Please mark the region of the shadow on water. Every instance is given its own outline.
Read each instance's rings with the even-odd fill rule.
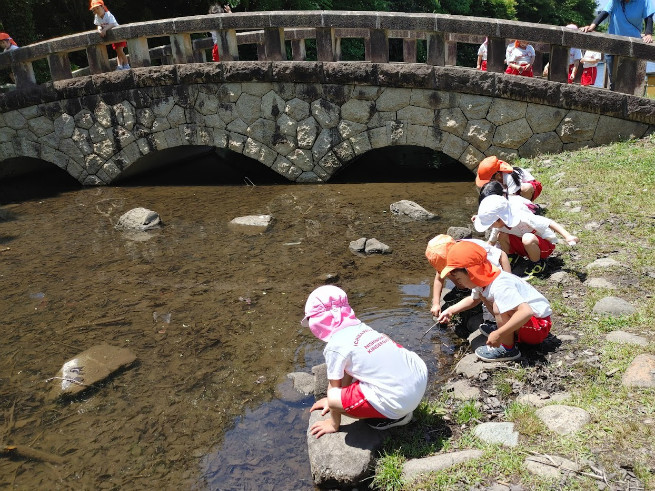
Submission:
[[[305,439],[311,399],[295,393],[285,375],[293,371],[308,371],[322,360],[323,344],[299,325],[306,296],[329,277],[346,290],[359,318],[421,356],[430,369],[429,395],[435,394],[452,365],[452,333],[436,330],[422,336],[433,323],[429,310],[430,287],[435,274],[423,256],[427,240],[451,226],[468,223],[477,203],[471,174],[463,166],[440,162],[435,171],[433,156],[402,147],[371,154],[345,168],[333,183],[305,186],[287,182],[262,165],[239,156],[209,152],[168,167],[157,160],[119,185],[81,188],[66,174],[65,179],[24,177],[0,182],[5,220],[0,220],[0,241],[12,243],[1,255],[3,288],[0,298],[3,335],[0,339],[0,409],[15,422],[3,434],[6,444],[26,444],[67,458],[68,465],[57,467],[57,475],[41,463],[0,461],[0,486],[26,489],[70,487],[81,489],[142,487],[221,489],[311,489]],[[140,363],[101,385],[97,391],[63,405],[44,401],[45,379],[53,376],[67,359],[101,342],[132,349]],[[138,205],[157,211],[166,226],[136,239],[113,228],[119,216]],[[227,226],[235,216],[270,213],[276,220],[268,232],[253,236],[237,233]],[[431,222],[405,221],[389,213],[389,204],[402,198],[414,201],[441,217]],[[365,257],[352,255],[347,245],[361,237],[375,237],[393,247],[392,255]],[[393,158],[409,163],[395,174]]]

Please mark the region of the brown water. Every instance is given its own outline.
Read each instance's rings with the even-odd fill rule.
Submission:
[[[312,489],[305,436],[311,399],[294,391],[285,375],[293,371],[310,371],[312,365],[322,362],[322,344],[299,325],[306,296],[330,274],[338,275],[338,285],[345,289],[359,318],[421,355],[430,368],[432,392],[452,367],[452,335],[437,332],[420,339],[432,322],[429,307],[433,272],[423,255],[428,239],[452,225],[466,224],[477,203],[471,182],[397,182],[317,185],[150,185],[73,189],[58,193],[47,187],[33,193],[5,187],[0,214],[0,320],[0,414],[4,415],[0,443],[25,445],[64,457],[65,465],[0,458],[0,487],[31,489],[191,488],[196,489]],[[48,400],[46,379],[55,375],[65,360],[100,342],[129,348],[138,356],[138,363],[76,399],[64,402]],[[113,228],[120,215],[138,205],[157,211],[166,225],[159,230],[135,238]],[[231,218],[252,214],[272,214],[276,221],[268,233],[247,236],[227,228]],[[441,216],[435,222],[407,222],[389,213],[390,203],[408,198]],[[374,236],[394,249],[390,256],[358,257],[348,250],[350,240]]]

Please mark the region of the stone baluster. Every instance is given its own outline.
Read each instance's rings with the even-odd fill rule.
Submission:
[[[365,51],[365,61],[370,62],[371,60],[371,43],[370,36],[364,39]]]
[[[236,30],[232,29],[224,30],[218,31],[217,43],[220,61],[239,61],[239,56],[238,47],[236,34]]]
[[[535,59],[533,65],[533,70],[534,76],[541,76],[543,72],[543,53],[538,51],[535,51]]]
[[[409,39],[405,38],[403,41],[403,61],[406,63],[416,63],[417,57],[417,43],[416,39]]]
[[[336,43],[335,32],[334,28],[328,28],[318,27],[316,30],[316,37],[317,57],[318,61],[329,62],[336,61],[335,54]]]
[[[36,84],[36,81],[32,63],[31,60],[27,62],[16,63],[12,64],[12,72],[13,72],[17,89],[28,88]]]
[[[426,62],[428,65],[439,66],[444,66],[446,63],[446,54],[447,44],[444,32],[431,32],[427,34],[427,58]]]
[[[370,29],[370,61],[374,63],[389,63],[389,48],[388,31],[381,29]]]
[[[72,78],[72,74],[70,62],[68,55],[68,53],[54,53],[49,55],[48,56],[48,63],[51,75],[53,81],[58,81]]]
[[[454,35],[449,35],[446,41],[445,48],[445,65],[457,66],[457,43],[454,39]]]
[[[91,45],[86,48],[87,59],[89,64],[89,70],[91,74],[98,74],[110,71],[111,68],[106,47],[103,45]],[[131,54],[129,58],[133,58]]]
[[[505,71],[505,59],[507,44],[507,40],[503,38],[494,37],[488,36],[487,53],[487,71],[492,72],[501,73]]]
[[[266,48],[264,44],[265,43],[258,43],[257,46],[257,51],[258,61],[266,61],[267,59],[266,52]]]
[[[280,61],[287,60],[284,36],[284,28],[275,27],[264,28],[264,42],[266,57],[266,61]]]
[[[141,67],[148,67],[152,64],[147,40],[144,36],[139,38],[129,39],[127,40],[129,56],[130,66],[134,68]],[[162,64],[165,64],[163,57],[162,58]]]
[[[206,53],[206,50],[201,48],[200,41],[205,41],[201,39],[192,40],[193,50],[193,59],[195,63],[203,63],[208,61]]]
[[[567,46],[555,45],[551,45],[548,75],[548,80],[564,83],[568,83],[569,52],[570,48]]]
[[[184,64],[193,62],[193,51],[190,34],[185,33],[181,33],[179,34],[174,34],[170,35],[170,40],[173,62],[175,64]]]
[[[298,39],[296,40],[292,40],[291,44],[292,50],[292,56],[294,61],[306,61],[306,50],[305,39]]]
[[[643,97],[645,92],[646,80],[646,61],[636,58],[614,55],[613,70],[611,76],[614,91],[633,95]]]
[[[335,54],[334,52],[335,61],[341,61],[342,54],[341,45],[341,38],[336,37],[335,48]]]

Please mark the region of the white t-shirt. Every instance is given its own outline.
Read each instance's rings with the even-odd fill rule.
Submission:
[[[571,48],[569,52],[569,65],[570,65],[574,64],[576,60],[580,60],[582,58],[582,54],[580,49],[576,48]]]
[[[212,31],[210,32],[213,42],[213,44],[216,45],[218,44],[218,32],[216,31]]]
[[[327,366],[327,377],[331,380],[341,379],[347,373],[360,382],[362,392],[370,404],[384,416],[394,419],[403,417],[418,406],[425,392],[428,374],[426,365],[416,353],[400,347],[387,336],[376,331],[362,323],[339,330],[330,337],[323,352]]]
[[[94,20],[94,24],[103,28],[103,29],[110,25],[118,26],[119,25],[115,17],[109,11],[105,11],[104,15],[101,19],[99,16],[95,15]]]
[[[512,214],[519,217],[520,221],[519,224],[509,229],[505,227],[497,228],[492,229],[489,241],[492,242],[497,241],[498,233],[501,232],[521,237],[527,233],[532,233],[554,244],[558,244],[558,238],[556,234],[550,227],[552,220],[542,216],[535,215],[528,210],[524,205],[517,202],[510,202],[510,206]]]
[[[515,309],[522,303],[527,303],[531,308],[535,317],[540,318],[544,318],[552,315],[552,310],[547,299],[532,286],[524,280],[508,272],[501,271],[500,275],[481,291],[481,295],[490,302],[495,303],[498,309],[501,314]]]
[[[5,52],[17,49],[20,47],[18,46],[10,43],[8,48],[3,50],[3,52]]]
[[[482,57],[482,60],[486,61],[487,59],[487,43],[484,43],[480,45],[477,55]]]
[[[500,259],[502,250],[495,246],[490,245],[488,242],[477,239],[461,239],[464,241],[472,242],[484,248],[487,254],[487,260],[497,267],[501,267],[500,263]]]
[[[535,53],[534,49],[531,45],[527,45],[526,48],[517,47],[510,45],[512,49],[508,49],[507,56],[507,64],[512,63],[520,65],[528,64],[532,64],[535,59]]]
[[[588,68],[597,66],[598,63],[601,59],[601,54],[602,53],[589,50],[588,49],[585,53],[584,57],[587,58],[592,58],[597,61],[592,63],[590,62],[584,62],[583,64],[583,68]]]
[[[512,173],[502,173],[503,177],[503,186],[507,189],[508,195],[519,194],[521,189],[519,185],[516,184],[511,174]],[[535,180],[534,176],[530,172],[526,170],[521,168],[522,174],[521,183]]]

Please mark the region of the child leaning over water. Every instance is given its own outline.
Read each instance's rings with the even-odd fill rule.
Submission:
[[[476,179],[476,185],[480,188],[490,181],[495,180],[502,184],[507,191],[507,195],[519,195],[534,202],[542,192],[542,184],[534,178],[530,172],[519,167],[512,166],[506,162],[499,159],[495,156],[489,156],[481,161],[478,167]]]
[[[90,9],[88,9],[94,13],[94,23],[98,28],[99,35],[104,38],[107,32],[108,31],[119,25],[115,17],[108,10],[103,1],[104,0],[92,0],[90,4]],[[117,52],[117,70],[127,70],[131,68],[124,50],[127,45],[126,41],[121,41],[112,44],[112,48]]]
[[[309,328],[314,335],[327,343],[324,350],[329,383],[326,397],[318,401],[312,406],[311,411],[320,410],[322,416],[330,412],[330,418],[314,423],[309,431],[318,438],[325,434],[337,432],[340,426],[342,413],[357,419],[370,418],[368,425],[375,429],[382,430],[407,424],[411,421],[414,410],[421,401],[427,385],[427,367],[418,355],[393,342],[389,337],[374,330],[357,319],[343,290],[333,285],[325,285],[314,290],[307,298],[302,326]]]
[[[449,322],[453,315],[476,306],[482,301],[495,316],[497,325],[491,324],[480,324],[480,331],[487,339],[486,345],[476,349],[475,355],[484,362],[513,360],[522,356],[515,343],[540,344],[548,335],[552,326],[551,317],[552,310],[546,298],[527,282],[510,273],[501,270],[488,261],[485,250],[476,244],[469,242],[458,242],[448,252],[446,268],[440,273],[444,277],[448,276],[459,285],[472,290],[471,296],[444,310],[438,318],[439,322]]]

